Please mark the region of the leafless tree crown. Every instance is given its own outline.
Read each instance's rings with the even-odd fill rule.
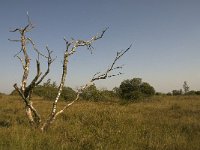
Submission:
[[[31,38],[26,37],[26,33],[31,31],[34,27],[27,13],[28,23],[25,27],[13,29],[9,32],[20,32],[20,40],[15,40],[9,39],[10,41],[17,42],[21,42],[21,50],[14,55],[20,60],[23,70],[23,74],[20,87],[16,84],[14,84],[14,87],[19,94],[22,98],[25,104],[25,108],[27,116],[31,124],[41,129],[41,131],[45,131],[54,121],[59,114],[63,113],[65,109],[66,109],[79,99],[81,93],[90,86],[94,84],[95,81],[105,79],[123,74],[120,71],[116,74],[112,74],[112,71],[122,69],[123,66],[116,66],[116,62],[131,48],[131,44],[128,48],[117,53],[112,63],[103,73],[99,72],[95,73],[89,82],[79,88],[75,99],[69,103],[64,106],[61,110],[57,111],[57,105],[64,86],[67,74],[68,61],[70,56],[76,52],[78,47],[85,46],[92,53],[93,48],[92,44],[97,40],[101,39],[108,28],[106,28],[99,34],[90,38],[89,40],[77,40],[71,39],[71,41],[67,41],[65,37],[64,40],[66,47],[63,58],[63,64],[62,75],[61,77],[57,95],[54,100],[52,106],[51,112],[44,123],[40,127],[41,121],[40,115],[33,105],[32,98],[33,89],[43,81],[48,74],[50,70],[51,65],[55,59],[51,57],[52,51],[46,46],[47,54],[46,56],[37,49],[35,44]],[[28,86],[27,84],[27,80],[29,76],[30,63],[30,59],[27,48],[27,43],[31,43],[33,50],[37,53],[36,65],[37,71],[35,76],[32,80]],[[40,57],[44,57],[47,61],[47,69],[43,75],[40,68]]]

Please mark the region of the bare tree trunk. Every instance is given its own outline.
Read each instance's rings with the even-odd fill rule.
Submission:
[[[48,117],[44,123],[40,127],[41,119],[40,115],[36,109],[33,105],[32,98],[32,94],[35,87],[41,83],[48,74],[50,70],[50,66],[55,59],[51,58],[52,50],[51,52],[47,46],[46,48],[48,53],[47,57],[43,54],[36,48],[35,43],[31,39],[26,37],[26,33],[30,31],[34,28],[27,13],[28,19],[28,24],[23,28],[17,28],[10,32],[20,32],[20,40],[8,40],[21,43],[21,49],[15,56],[20,60],[23,69],[23,73],[20,87],[16,86],[18,85],[14,83],[14,87],[21,97],[25,105],[25,111],[30,124],[36,127],[39,127],[42,132],[47,130],[49,126],[53,123],[58,115],[63,113],[65,109],[66,109],[76,102],[79,98],[81,93],[86,89],[92,85],[93,85],[95,81],[109,78],[115,76],[123,74],[120,72],[116,74],[109,74],[114,70],[121,69],[122,66],[115,67],[116,61],[120,58],[129,50],[131,46],[125,50],[118,52],[113,62],[109,68],[103,73],[97,72],[99,73],[94,74],[93,78],[86,84],[79,89],[77,93],[76,98],[71,102],[65,105],[61,110],[57,111],[57,105],[64,86],[67,74],[68,65],[69,57],[75,53],[78,47],[85,46],[92,52],[93,46],[92,48],[92,43],[97,40],[102,38],[107,29],[103,30],[101,34],[97,34],[97,35],[88,40],[74,40],[68,41],[64,39],[66,45],[66,49],[64,54],[63,63],[63,70],[60,83],[58,88],[58,92],[56,97],[52,105],[51,111]],[[34,77],[31,82],[27,87],[27,81],[29,76],[30,62],[30,57],[29,57],[26,45],[27,43],[31,44],[38,57],[36,60],[36,64],[37,70],[35,77]],[[48,66],[46,72],[42,75],[40,68],[40,59],[39,61],[40,56],[46,59]],[[22,56],[18,55],[22,53]]]
[[[59,111],[56,112],[56,107],[58,100],[59,97],[61,93],[58,92],[58,94],[55,101],[54,100],[52,112],[49,116],[49,117],[43,125],[42,124],[41,131],[43,132],[48,129],[48,128],[55,120],[58,115],[63,113],[65,109],[66,109],[79,99],[80,95],[83,91],[89,87],[94,84],[95,81],[105,79],[119,75],[123,74],[120,72],[116,74],[112,74],[110,75],[108,74],[114,70],[118,69],[122,69],[122,66],[116,66],[115,68],[115,65],[118,59],[119,59],[131,48],[131,44],[126,50],[123,50],[119,52],[117,52],[117,55],[114,60],[111,66],[107,69],[106,69],[105,73],[103,73],[101,74],[100,72],[96,73],[90,81],[79,89],[76,97],[73,101],[65,105],[64,108]],[[68,56],[70,55],[66,55],[69,53],[65,53],[64,61],[63,66],[63,72],[60,87],[59,85],[59,91],[63,91],[60,88],[63,87],[65,79],[67,72],[67,68]]]
[[[60,83],[58,90],[58,92],[55,100],[53,104],[51,113],[46,121],[42,126],[41,129],[42,131],[46,130],[51,123],[55,120],[56,109],[57,107],[57,103],[59,99],[62,92],[62,90],[64,86],[65,81],[67,73],[67,68],[68,58],[69,54],[68,56],[68,51],[66,51],[64,55],[63,70],[63,71]]]
[[[93,37],[89,40],[88,41],[80,40],[76,40],[78,41],[73,40],[70,42],[69,42],[64,38],[65,43],[66,45],[66,49],[64,55],[63,67],[63,71],[60,83],[58,90],[58,93],[55,100],[54,100],[51,113],[48,118],[42,126],[41,129],[43,131],[47,129],[53,122],[56,118],[57,115],[61,113],[59,112],[57,112],[57,104],[61,94],[63,88],[65,83],[65,81],[67,74],[67,68],[69,56],[73,55],[76,51],[77,48],[81,46],[86,46],[90,51],[92,47],[92,43],[97,40],[103,37],[104,34],[107,29],[106,27],[105,31],[104,29],[101,34]],[[76,100],[80,99],[79,98],[79,94],[81,93],[78,93]],[[75,102],[74,100],[73,104]]]
[[[52,60],[51,55],[52,52],[47,48],[48,54],[48,56],[46,56],[39,52],[40,51],[36,49],[35,45],[31,39],[30,38],[26,38],[25,34],[33,29],[34,27],[31,22],[28,15],[27,14],[28,18],[28,25],[27,25],[23,28],[16,28],[16,29],[9,32],[19,32],[21,37],[20,40],[10,40],[9,38],[10,41],[19,42],[21,43],[21,50],[14,56],[17,57],[19,59],[22,65],[23,71],[22,79],[20,89],[15,83],[14,86],[15,90],[18,91],[19,94],[22,98],[25,104],[25,110],[28,118],[31,125],[34,125],[39,126],[40,122],[41,122],[41,118],[39,114],[36,109],[35,109],[31,100],[32,96],[33,89],[44,79],[49,72],[49,70],[51,63],[55,60]],[[38,59],[36,60],[37,72],[36,76],[34,78],[31,83],[27,86],[27,80],[29,75],[30,61],[31,60],[28,54],[27,50],[26,45],[29,41],[32,44],[33,48],[38,55]],[[41,56],[45,57],[48,61],[48,66],[47,70],[44,75],[40,78],[41,74],[40,67],[39,56]],[[22,56],[18,55],[22,53]]]

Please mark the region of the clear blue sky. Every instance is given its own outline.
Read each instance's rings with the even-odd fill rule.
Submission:
[[[54,53],[57,58],[51,69],[51,73],[47,77],[59,82],[62,69],[62,58],[65,47],[63,37],[79,39],[87,39],[109,26],[109,30],[105,34],[104,38],[98,41],[94,44],[95,50],[92,56],[85,48],[78,49],[78,53],[71,57],[69,65],[69,73],[67,79],[66,85],[74,88],[78,87],[88,81],[94,73],[104,70],[112,61],[116,51],[127,48],[133,42],[132,48],[119,62],[119,64],[125,64],[123,71],[124,75],[104,81],[97,82],[96,85],[100,88],[106,88],[111,89],[116,86],[119,86],[124,79],[130,79],[134,77],[139,77],[153,85],[157,91],[166,92],[176,89],[182,88],[183,82],[187,81],[191,89],[200,90],[200,0],[13,0],[1,0],[0,5],[0,68],[1,70],[0,91],[8,93],[13,89],[12,85],[16,82],[19,84],[21,79],[22,71],[21,65],[19,61],[13,57],[16,52],[20,50],[20,44],[9,42],[7,38],[18,38],[18,33],[9,33],[10,29],[26,25],[26,12],[28,11],[32,21],[36,26],[29,35],[37,45],[37,47],[43,51],[47,43]],[[35,75],[34,65],[32,65],[31,74]],[[35,63],[34,57],[31,63]]]

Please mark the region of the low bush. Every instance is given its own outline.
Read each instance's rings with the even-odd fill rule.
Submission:
[[[146,82],[142,82],[142,79],[140,78],[134,78],[130,80],[125,80],[121,83],[119,88],[115,90],[122,99],[129,100],[136,100],[146,98],[154,95],[155,94],[155,90],[154,89],[150,84]]]
[[[34,88],[33,95],[39,96],[44,98],[46,100],[54,100],[56,97],[58,92],[58,88],[56,84],[56,82],[51,83],[51,80],[49,79],[42,85],[38,85],[38,86]],[[61,100],[66,100],[66,101],[75,99],[76,95],[76,93],[72,88],[68,87],[63,87],[63,90],[60,97]],[[13,90],[10,95],[18,95],[18,92],[15,90]]]
[[[98,90],[95,85],[93,85],[87,88],[87,89],[82,92],[84,93],[81,93],[81,99],[86,100],[99,101],[105,99],[105,98],[101,91]]]

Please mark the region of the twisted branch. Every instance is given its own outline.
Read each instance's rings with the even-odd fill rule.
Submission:
[[[73,55],[76,51],[77,48],[81,46],[86,46],[88,50],[92,48],[92,43],[97,40],[103,37],[104,34],[107,29],[108,28],[104,29],[100,35],[98,34],[90,39],[90,40],[85,41],[83,40],[74,40],[73,38],[71,42],[70,42],[65,39],[67,38],[64,38],[65,43],[66,45],[66,49],[64,54],[63,67],[63,71],[60,83],[58,90],[58,93],[53,103],[53,104],[52,108],[51,113],[46,121],[41,128],[42,131],[46,130],[49,126],[55,119],[57,115],[61,113],[60,110],[58,113],[57,110],[57,104],[61,94],[62,90],[64,86],[65,81],[67,73],[67,68],[69,56]],[[69,103],[67,107],[73,104],[76,101]],[[77,96],[78,97],[74,100],[78,100],[79,98],[80,92]]]
[[[50,125],[51,124],[53,123],[58,115],[63,113],[65,109],[66,109],[72,105],[74,103],[79,100],[80,94],[86,89],[92,85],[93,85],[96,80],[100,80],[112,77],[123,74],[120,71],[118,74],[108,75],[110,72],[116,69],[122,69],[123,66],[119,66],[115,67],[115,65],[118,59],[119,59],[130,49],[132,45],[130,45],[127,49],[120,52],[117,52],[117,55],[114,60],[111,66],[107,69],[105,73],[100,74],[100,72],[95,73],[93,77],[88,83],[83,86],[78,90],[76,98],[71,102],[65,105],[61,110],[56,112],[57,101],[54,101],[53,106],[52,112],[49,118],[48,119],[43,125],[41,129],[43,131],[47,129]]]
[[[27,15],[28,19],[28,23],[25,27],[21,28],[17,28],[9,32],[19,32],[21,36],[21,39],[19,40],[13,40],[9,39],[9,41],[18,42],[22,43],[21,44],[21,50],[13,57],[17,57],[20,61],[23,67],[23,75],[20,88],[18,88],[17,84],[14,84],[14,87],[19,94],[22,98],[25,103],[26,113],[31,124],[34,124],[39,125],[40,121],[41,123],[41,118],[39,114],[35,108],[34,109],[33,104],[31,100],[33,90],[38,84],[42,82],[42,81],[46,76],[49,72],[49,69],[51,64],[54,60],[51,56],[52,52],[47,47],[48,56],[46,56],[39,51],[36,47],[34,42],[33,42],[31,38],[27,38],[26,35],[27,32],[31,31],[34,27],[29,17],[28,12]],[[27,52],[26,43],[30,42],[32,46],[34,51],[37,53],[38,57],[36,61],[36,63],[37,71],[35,76],[32,80],[30,84],[27,86],[26,87],[28,77],[29,75],[30,62],[30,58]],[[40,69],[40,65],[39,56],[42,56],[47,59],[48,63],[48,67],[47,70],[43,76],[41,78],[42,73]],[[24,58],[22,58],[18,55],[21,53],[22,53]]]
[[[105,73],[100,74],[100,72],[96,73],[93,77],[90,82],[93,82],[97,80],[104,79],[115,76],[123,74],[120,72],[117,74],[109,75],[110,72],[114,70],[121,69],[123,68],[123,65],[115,67],[115,65],[117,61],[118,60],[131,48],[132,44],[128,47],[128,48],[119,52],[117,52],[117,54],[113,62],[109,68],[107,69]]]

